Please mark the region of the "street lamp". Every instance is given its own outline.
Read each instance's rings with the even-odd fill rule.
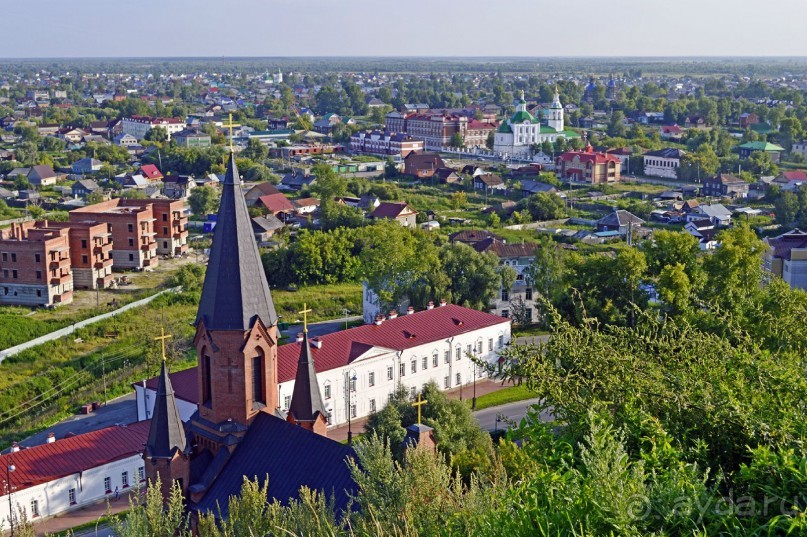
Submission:
[[[344,317],[345,315],[345,328],[347,331],[348,327],[348,315],[351,313],[349,309],[345,308],[343,310]]]
[[[355,369],[352,369],[346,372],[347,409],[348,423],[348,445],[352,445],[352,430],[351,426],[352,410],[352,406],[351,404],[352,400],[353,388],[357,379]]]
[[[13,537],[15,533],[14,528],[14,513],[12,499],[12,492],[13,490],[11,482],[11,475],[17,468],[12,464],[8,464],[7,466],[6,485],[8,494],[9,510],[10,533],[11,537]]]
[[[476,410],[477,403],[476,390],[477,365],[474,361],[473,368],[473,391],[472,406],[472,410]]]

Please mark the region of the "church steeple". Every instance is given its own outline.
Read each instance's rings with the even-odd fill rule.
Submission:
[[[186,435],[176,402],[165,361],[163,361],[151,420],[148,440],[146,447],[146,457],[152,459],[171,459],[178,453],[186,453],[188,445]]]
[[[310,347],[307,330],[303,334],[294,387],[289,409],[288,420],[320,434],[325,434],[327,412],[325,408],[317,380],[315,366]]]
[[[241,188],[241,183],[235,160],[235,154],[231,153],[230,160],[222,187],[222,193],[205,281],[196,320],[197,325],[202,321],[207,330],[249,330],[258,317],[266,327],[274,325],[278,319],[253,232],[251,220]]]

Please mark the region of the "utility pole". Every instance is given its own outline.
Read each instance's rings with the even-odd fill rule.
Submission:
[[[104,400],[104,406],[106,406],[107,400],[107,389],[105,373],[105,356],[102,351],[102,376],[103,380]]]

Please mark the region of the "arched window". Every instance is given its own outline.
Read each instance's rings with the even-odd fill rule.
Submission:
[[[264,363],[265,365],[264,353],[262,349],[258,348],[257,351],[257,356],[253,357],[252,362],[252,393],[254,403],[259,403],[265,405],[266,400],[265,393],[265,388],[264,379],[265,371]]]
[[[212,359],[207,353],[206,347],[202,347],[202,400],[204,405],[211,406],[212,392]]]

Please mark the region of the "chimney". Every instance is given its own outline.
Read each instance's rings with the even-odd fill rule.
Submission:
[[[376,325],[381,325],[384,321],[384,316],[380,314],[377,314],[375,318],[374,323]]]
[[[441,299],[440,302],[440,307],[442,307],[446,306],[447,303],[445,299]]]
[[[405,314],[409,315],[413,314],[415,311],[414,307],[413,306],[409,306],[407,309],[407,313]]]
[[[398,312],[395,310],[391,310],[389,313],[389,319],[392,320],[397,318],[398,316]]]
[[[321,339],[322,338],[316,337],[311,340],[311,342],[315,348],[320,349],[322,348],[323,343]]]
[[[56,433],[50,432],[47,437],[46,443],[53,443],[56,441],[55,434]]]
[[[296,342],[302,342],[304,338],[304,334],[302,332],[298,332],[296,336]]]
[[[435,309],[434,308],[434,303],[433,301],[429,301],[426,309],[429,310]]]
[[[10,451],[12,453],[18,452],[20,451],[20,447],[18,443],[17,442],[13,442],[11,446]]]

